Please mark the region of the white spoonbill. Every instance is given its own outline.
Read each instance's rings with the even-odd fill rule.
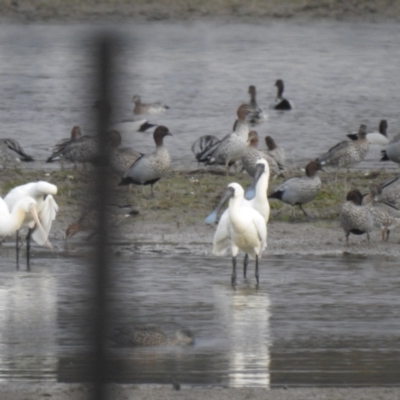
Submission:
[[[37,207],[37,202],[31,197],[25,197],[16,202],[11,213],[8,207],[4,200],[0,197],[0,237],[7,236],[12,234],[19,230],[24,221],[27,217],[27,214],[30,214],[37,225],[42,236],[44,242],[47,242],[47,236],[44,231],[39,219]]]
[[[264,159],[258,159],[256,165],[256,172],[252,183],[247,191],[242,203],[242,205],[250,207],[258,211],[263,216],[266,225],[268,223],[270,212],[270,208],[267,196],[268,187],[270,172],[268,162]],[[222,215],[219,221],[215,235],[218,241],[214,243],[218,251],[221,255],[225,254],[231,246],[230,227],[230,222],[228,209],[226,209]],[[215,223],[219,212],[223,205],[221,201],[216,209],[206,218],[205,222],[209,224]],[[244,278],[246,278],[247,267],[248,263],[248,256],[246,253],[244,260]]]
[[[259,282],[259,272],[258,259],[261,255],[267,244],[267,230],[264,217],[256,210],[249,206],[243,205],[244,197],[244,189],[237,183],[230,183],[220,203],[223,204],[229,199],[229,206],[228,211],[229,221],[226,225],[229,235],[232,254],[232,261],[233,267],[231,281],[232,286],[235,287],[236,283],[236,258],[239,250],[244,251],[252,259],[256,260],[255,276],[258,286]],[[213,254],[221,256],[226,253],[225,237],[221,242],[221,234],[225,235],[225,229],[218,229],[218,226],[214,238]],[[219,225],[226,223],[220,221]]]
[[[37,203],[37,209],[40,225],[39,226],[31,214],[26,214],[26,215],[21,227],[27,226],[29,229],[26,237],[27,255],[27,268],[30,269],[30,243],[31,237],[40,245],[47,245],[47,238],[51,228],[52,222],[55,218],[58,210],[58,206],[53,197],[57,192],[57,186],[45,181],[38,181],[29,183],[13,188],[6,196],[4,200],[11,214],[19,201],[27,197],[32,197]],[[17,268],[19,265],[18,229],[17,232],[16,250],[17,254]],[[41,231],[40,227],[42,225],[45,236]]]

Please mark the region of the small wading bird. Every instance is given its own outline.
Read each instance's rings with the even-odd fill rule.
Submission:
[[[348,245],[350,233],[357,235],[367,234],[368,244],[370,241],[369,233],[372,231],[374,224],[373,218],[370,210],[366,207],[362,205],[363,197],[361,193],[357,190],[350,190],[347,195],[346,200],[341,209],[339,219],[340,224],[345,233],[346,239],[346,245]]]
[[[19,201],[27,197],[33,198],[37,204],[37,213],[40,224],[39,225],[31,213],[26,214],[23,222],[19,228],[28,226],[28,233],[26,237],[27,259],[27,269],[30,270],[30,243],[31,237],[38,245],[49,245],[47,239],[49,233],[51,228],[52,222],[55,219],[58,207],[53,197],[57,192],[57,187],[50,183],[43,181],[38,181],[25,184],[14,188],[5,196],[4,201],[7,205],[11,214]],[[16,232],[16,252],[17,268],[19,268],[19,229]],[[43,236],[43,230],[45,234]]]
[[[230,243],[232,254],[232,270],[231,283],[232,287],[236,287],[236,258],[239,250],[244,251],[251,259],[255,259],[255,275],[258,287],[259,283],[259,259],[267,245],[267,230],[265,218],[255,209],[243,204],[244,196],[244,189],[237,183],[230,183],[216,210],[219,210],[229,198],[228,221],[222,218],[219,223],[214,237],[213,254],[219,256],[225,255],[227,248],[227,243]],[[246,276],[246,268],[247,264],[245,262],[244,271],[244,276]],[[210,223],[210,216],[205,222]]]
[[[168,151],[163,144],[163,140],[165,136],[173,136],[165,126],[160,126],[156,128],[153,136],[156,145],[156,149],[154,153],[140,156],[125,173],[124,176],[119,185],[127,185],[131,184],[142,185],[151,185],[151,196],[154,196],[153,185],[170,169],[170,156]]]
[[[252,85],[248,87],[248,92],[250,95],[250,102],[249,104],[252,109],[252,113],[249,115],[248,120],[250,124],[255,125],[267,120],[268,118],[267,114],[258,106],[256,99],[256,87]]]

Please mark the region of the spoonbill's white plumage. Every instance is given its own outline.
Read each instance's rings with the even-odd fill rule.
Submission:
[[[39,219],[37,207],[37,202],[31,197],[25,197],[16,202],[11,213],[5,201],[0,197],[0,237],[7,236],[13,234],[20,229],[21,226],[27,217],[27,214],[30,214],[35,222],[38,226],[40,233],[43,237],[43,241],[47,241],[47,236],[44,231]]]
[[[37,211],[40,224],[37,224],[31,212],[26,215],[20,228],[27,226],[28,228],[28,233],[26,238],[27,248],[27,267],[30,268],[30,239],[33,238],[37,244],[42,245],[48,244],[47,238],[51,228],[52,223],[56,216],[58,210],[58,206],[53,197],[57,192],[57,186],[45,181],[38,181],[25,184],[14,188],[8,193],[4,199],[4,201],[7,205],[11,214],[20,200],[29,197],[33,198],[37,204]],[[17,232],[17,267],[19,262],[18,229]],[[43,236],[42,228],[45,234]]]
[[[265,217],[260,212],[253,208],[248,204],[243,204],[244,200],[244,189],[237,183],[230,183],[223,197],[220,202],[218,209],[229,199],[229,207],[226,213],[224,213],[220,220],[214,237],[213,246],[213,254],[223,257],[230,246],[232,253],[232,259],[233,267],[231,281],[232,286],[236,286],[236,259],[239,249],[243,251],[252,259],[256,259],[256,268],[255,273],[257,284],[259,283],[258,260],[267,244],[267,230]],[[246,269],[244,269],[244,276],[246,276]]]

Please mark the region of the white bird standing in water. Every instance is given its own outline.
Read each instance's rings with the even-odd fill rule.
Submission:
[[[30,269],[30,243],[31,237],[40,245],[49,245],[47,238],[51,228],[52,222],[55,218],[58,210],[58,206],[53,197],[57,192],[57,186],[44,181],[28,183],[14,188],[5,196],[4,200],[11,214],[20,200],[29,197],[33,198],[37,204],[37,209],[39,225],[31,213],[26,215],[20,227],[28,226],[29,230],[26,238],[27,254],[27,269]],[[18,236],[19,230],[17,230],[16,250],[17,254],[17,269],[19,266],[19,253]],[[44,231],[44,236],[42,231]]]
[[[230,183],[216,210],[219,210],[225,202],[229,199],[229,207],[227,211],[228,218],[221,218],[214,237],[213,255],[221,256],[225,255],[229,242],[232,252],[232,261],[233,267],[231,281],[232,286],[235,287],[236,283],[236,259],[239,249],[243,251],[252,259],[256,260],[255,276],[257,281],[257,286],[259,283],[259,271],[258,260],[267,244],[267,235],[266,220],[256,209],[244,204],[244,189],[237,183]],[[245,263],[244,276],[246,275],[246,265]]]

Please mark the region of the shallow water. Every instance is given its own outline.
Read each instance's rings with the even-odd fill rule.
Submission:
[[[249,268],[247,281],[238,275],[238,288],[234,291],[230,286],[231,263],[229,258],[201,257],[186,255],[171,257],[164,255],[137,255],[134,259],[121,257],[114,259],[108,287],[109,329],[129,323],[158,326],[171,335],[180,328],[190,328],[196,335],[196,346],[182,347],[110,348],[109,380],[119,382],[146,383],[170,383],[174,381],[189,385],[256,386],[269,387],[285,385],[397,385],[399,381],[400,343],[400,283],[397,260],[354,256],[322,257],[266,257],[261,262],[259,290],[255,288],[253,264]],[[83,261],[71,254],[60,253],[57,262],[36,253],[31,272],[14,271],[14,255],[11,251],[2,260],[0,285],[2,329],[0,338],[1,354],[0,380],[43,379],[69,382],[86,380],[90,347],[91,311],[91,273]]]
[[[398,43],[400,28],[396,23],[375,24],[370,23],[267,21],[259,24],[193,23],[167,23],[125,24],[111,29],[119,35],[121,44],[116,51],[115,98],[113,117],[114,122],[133,118],[132,96],[139,93],[144,101],[163,101],[172,107],[165,116],[148,116],[151,122],[168,126],[175,136],[166,138],[166,145],[171,150],[174,167],[197,167],[190,148],[195,139],[207,133],[221,137],[230,132],[240,104],[248,101],[247,89],[250,84],[257,85],[259,105],[265,108],[275,99],[275,79],[283,78],[286,84],[285,95],[296,104],[293,112],[269,112],[269,121],[256,128],[262,138],[269,134],[286,150],[288,163],[303,165],[345,138],[347,133],[358,130],[360,123],[367,123],[370,132],[377,130],[380,119],[388,119],[390,137],[399,132],[398,97],[400,82],[396,79],[400,57]],[[19,140],[22,146],[39,160],[33,167],[42,166],[52,146],[59,140],[68,136],[73,125],[80,125],[85,133],[93,133],[94,125],[93,105],[96,98],[92,85],[95,69],[93,58],[93,29],[84,25],[45,26],[35,25],[1,25],[0,73],[2,137],[13,137]],[[144,152],[152,151],[154,146],[151,135],[137,133],[124,136],[124,143]],[[397,168],[395,163],[379,163],[379,149],[373,149],[359,168]],[[262,139],[259,147],[265,147]]]

